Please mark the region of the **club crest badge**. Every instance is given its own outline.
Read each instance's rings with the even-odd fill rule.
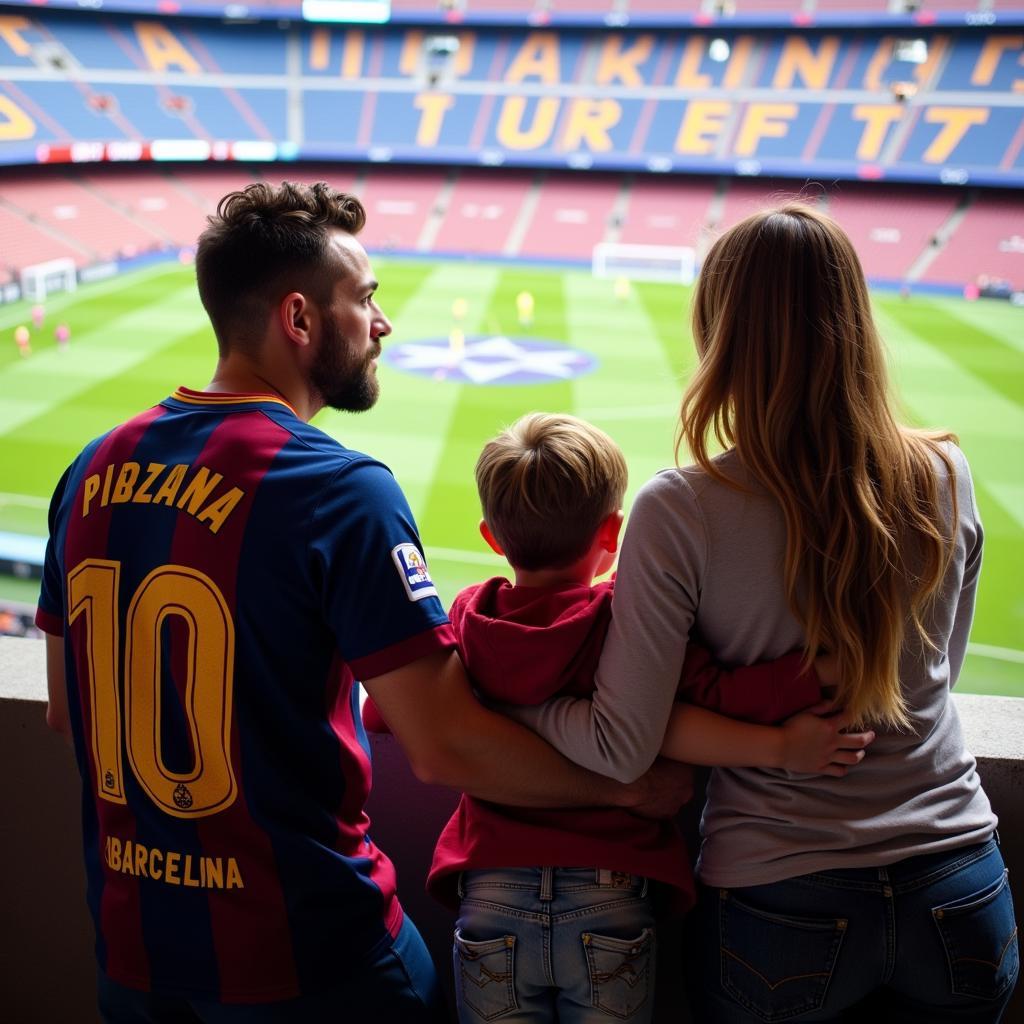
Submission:
[[[391,554],[410,601],[418,601],[424,598],[438,595],[429,573],[425,559],[415,545],[410,543],[402,543],[393,548]]]

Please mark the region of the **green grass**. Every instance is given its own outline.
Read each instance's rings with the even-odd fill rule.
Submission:
[[[466,263],[414,263],[376,260],[381,302],[395,324],[391,344],[448,334],[453,299],[467,298],[466,333],[508,333],[560,340],[598,356],[599,369],[580,379],[537,386],[470,386],[409,376],[381,364],[382,402],[361,417],[324,411],[315,422],[350,447],[370,451],[393,467],[413,506],[442,597],[449,601],[459,587],[505,568],[477,536],[479,510],[471,471],[484,440],[522,413],[534,409],[571,411],[595,422],[615,437],[627,453],[632,478],[626,507],[638,487],[658,469],[671,464],[679,394],[695,362],[687,324],[688,290],[672,285],[640,284],[627,300],[615,300],[608,285],[584,273]],[[201,388],[210,377],[216,348],[187,267],[164,265],[49,299],[45,329],[33,339],[33,357],[21,360],[13,342],[13,327],[29,320],[26,303],[0,308],[0,531],[46,535],[46,502],[62,470],[86,441],[167,395],[179,383]],[[906,420],[956,431],[972,465],[980,510],[986,529],[986,553],[971,650],[960,686],[964,690],[1024,696],[1024,591],[1020,569],[1024,564],[1024,312],[1003,303],[900,297],[875,295],[877,318],[888,345],[897,392]],[[516,323],[514,296],[525,287],[536,296],[536,322],[526,331]],[[32,602],[35,584],[0,578],[0,596]],[[51,333],[60,319],[74,332],[69,352],[56,352]]]

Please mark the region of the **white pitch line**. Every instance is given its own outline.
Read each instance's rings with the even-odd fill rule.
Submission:
[[[13,505],[41,509],[48,509],[50,504],[50,499],[34,496],[0,492],[0,506],[9,505]]]
[[[968,643],[966,652],[977,656],[1020,664],[1024,664],[1024,651],[978,643]]]

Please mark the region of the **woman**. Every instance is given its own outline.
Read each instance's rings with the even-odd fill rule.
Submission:
[[[863,273],[849,239],[829,217],[798,203],[754,215],[725,233],[708,252],[694,296],[693,330],[700,363],[683,401],[680,433],[697,464],[659,474],[638,493],[623,546],[609,631],[592,701],[554,701],[528,720],[550,742],[581,764],[625,779],[639,775],[658,751],[665,722],[670,719],[662,753],[695,761],[694,709],[671,706],[688,638],[694,632],[726,663],[746,664],[797,649],[831,652],[841,669],[837,703],[877,736],[865,759],[844,778],[759,769],[715,769],[708,790],[699,873],[705,888],[694,964],[696,1020],[708,1022],[891,1020],[903,1023],[998,1022],[1019,970],[1013,906],[995,836],[996,822],[967,749],[950,692],[963,663],[981,560],[982,537],[967,463],[951,436],[900,427],[890,411],[883,351],[874,327]],[[709,434],[725,451],[709,454]]]

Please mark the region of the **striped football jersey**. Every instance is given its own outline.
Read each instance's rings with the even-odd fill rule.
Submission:
[[[374,459],[341,446],[273,396],[211,394],[182,390],[87,446],[66,472],[53,496],[38,625],[64,638],[68,700],[75,748],[83,783],[83,822],[89,905],[96,925],[99,966],[115,983],[156,992],[232,1003],[286,999],[333,984],[388,947],[403,921],[392,864],[371,840],[364,806],[371,783],[369,749],[359,716],[357,679],[377,676],[453,644],[449,623],[429,575],[412,514],[390,470]]]

